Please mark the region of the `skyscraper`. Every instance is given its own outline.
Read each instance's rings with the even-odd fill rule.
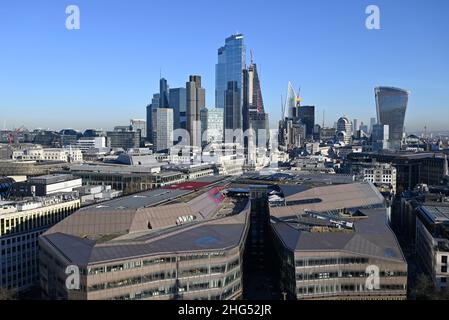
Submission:
[[[338,141],[343,142],[346,144],[350,144],[352,139],[352,135],[353,131],[352,124],[348,117],[344,116],[338,120],[337,125],[337,133],[336,133]]]
[[[225,98],[226,103],[225,106],[225,121],[224,125],[225,129],[230,129],[234,130],[238,129],[242,129],[242,111],[240,102],[241,100],[241,94],[242,90],[240,90],[236,81],[230,81],[227,88]]]
[[[133,131],[140,131],[141,133],[141,138],[146,138],[147,134],[147,125],[145,120],[141,119],[131,119],[130,122],[131,128],[132,126]]]
[[[288,84],[287,97],[285,103],[283,112],[284,116],[284,119],[292,119],[296,117],[297,95],[290,81]]]
[[[376,118],[372,117],[371,119],[370,117],[370,122],[369,133],[371,134],[373,130],[373,126],[376,124]]]
[[[404,124],[406,109],[407,111],[408,100],[410,92],[402,89],[390,87],[377,87],[375,90],[375,95],[377,112],[378,124],[389,125],[389,140],[390,148],[394,150],[400,150],[404,129]]]
[[[306,137],[309,138],[313,138],[313,132],[315,124],[315,106],[301,106],[296,109],[297,115],[297,116],[303,125],[304,124],[306,128]]]
[[[181,129],[186,129],[187,114],[186,105],[186,88],[174,88],[169,90],[169,106],[173,109],[174,117],[174,129],[183,128]]]
[[[187,112],[187,130],[190,136],[190,145],[200,147],[201,145],[201,135],[200,110],[205,107],[205,89],[201,87],[201,76],[195,75],[191,75],[189,78],[189,82],[186,83],[186,90],[187,106],[186,104]]]
[[[236,34],[225,39],[225,46],[218,49],[218,62],[216,65],[216,80],[215,103],[216,108],[225,108],[226,102],[225,103],[226,92],[230,82],[236,82],[236,88],[240,93],[240,110],[242,107],[243,101],[243,96],[241,91],[243,86],[243,70],[246,66],[246,51],[244,43],[244,36],[241,34]]]
[[[160,81],[160,90],[159,94],[160,98],[159,105],[160,108],[169,108],[169,87],[166,79],[165,78],[161,78]]]
[[[153,129],[152,124],[153,126],[152,115],[153,114],[152,110],[159,107],[160,94],[154,94],[152,100],[151,104],[149,104],[146,108],[147,131],[147,140],[151,143],[153,143]]]
[[[152,116],[153,126],[153,139],[154,151],[167,150],[173,146],[173,109],[169,108],[156,108],[152,110],[153,114]]]

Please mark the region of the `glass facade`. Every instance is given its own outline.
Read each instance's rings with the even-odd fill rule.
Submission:
[[[187,114],[186,107],[186,88],[175,88],[169,90],[169,106],[173,109],[174,117],[173,121],[174,123],[174,129],[183,128],[181,129],[186,129]]]
[[[376,105],[377,109],[378,123],[389,126],[389,140],[390,148],[396,150],[400,150],[402,138],[404,130],[404,121],[408,102],[409,92],[405,90],[391,87],[377,87],[375,90]]]
[[[246,51],[244,43],[244,38],[242,34],[229,36],[225,41],[225,46],[218,49],[218,62],[216,65],[216,108],[225,108],[225,101],[226,91],[228,87],[228,82],[232,81],[237,83],[237,89],[241,92],[243,83],[243,70],[246,66]],[[240,93],[240,99],[242,104],[243,95]]]

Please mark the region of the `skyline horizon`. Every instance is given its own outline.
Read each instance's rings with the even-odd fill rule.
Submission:
[[[321,13],[319,5],[288,1],[292,9],[277,26],[266,26],[258,20],[244,21],[239,20],[247,7],[253,9],[260,16],[272,17],[284,12],[279,5],[258,3],[257,7],[250,1],[241,5],[243,9],[230,18],[226,26],[210,23],[209,34],[198,32],[201,36],[172,24],[164,24],[162,31],[156,32],[138,19],[157,8],[168,9],[165,4],[149,4],[139,1],[131,6],[115,3],[102,13],[103,0],[95,4],[80,0],[81,30],[66,30],[60,26],[65,20],[65,4],[55,6],[49,1],[40,6],[29,2],[30,11],[16,10],[22,5],[9,3],[0,8],[0,17],[6,12],[5,19],[0,19],[0,35],[4,40],[6,50],[0,54],[0,68],[6,71],[0,77],[0,102],[8,112],[0,120],[0,126],[12,129],[23,126],[33,128],[102,128],[111,129],[115,126],[124,125],[134,118],[145,119],[145,109],[158,89],[160,75],[166,79],[171,88],[184,87],[189,75],[201,75],[206,93],[206,108],[215,107],[215,67],[218,49],[230,35],[240,33],[244,35],[247,52],[252,51],[258,68],[266,112],[270,115],[270,127],[275,128],[282,115],[281,96],[285,99],[288,81],[301,90],[303,105],[315,105],[317,123],[321,125],[324,111],[326,127],[330,127],[342,116],[361,120],[367,125],[372,117],[377,118],[374,91],[377,86],[399,87],[411,92],[405,123],[408,132],[431,131],[446,131],[445,118],[449,117],[449,76],[442,71],[449,69],[449,63],[445,56],[449,50],[449,35],[442,32],[449,23],[438,18],[449,4],[440,0],[433,0],[430,5],[417,4],[405,5],[405,1],[390,3],[384,0],[377,1],[381,11],[382,30],[368,30],[364,28],[366,1],[362,0],[343,6],[324,0],[318,1],[330,9]],[[205,20],[191,22],[191,26],[202,26],[217,17],[216,6],[201,0],[191,8],[185,7],[184,14],[175,13],[179,23],[201,16]],[[288,26],[301,31],[300,41],[281,33]],[[287,19],[296,16],[294,8],[307,13],[302,20]],[[283,50],[286,38],[293,45],[291,50]],[[420,14],[419,27],[412,22]],[[152,16],[152,22],[158,23],[160,16]],[[194,10],[200,7],[205,10],[200,15]],[[183,2],[172,1],[183,8]],[[235,32],[230,31],[229,25],[234,25]],[[104,24],[109,19],[115,23]],[[305,50],[300,43],[306,43]]]

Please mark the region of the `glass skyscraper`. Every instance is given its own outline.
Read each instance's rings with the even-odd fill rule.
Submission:
[[[408,103],[409,93],[408,91],[402,89],[390,87],[376,87],[375,92],[376,106],[377,110],[378,124],[389,125],[389,144],[391,149],[396,150],[400,150],[404,129],[404,125],[405,115]]]
[[[225,99],[229,81],[235,82],[239,91],[241,100],[240,107],[242,104],[243,96],[241,92],[243,85],[243,70],[246,66],[246,51],[244,43],[244,36],[241,34],[236,34],[225,39],[225,46],[218,49],[218,62],[216,65],[216,80],[215,103],[216,108],[224,108],[226,104]]]
[[[169,106],[173,109],[174,117],[174,129],[183,128],[181,129],[186,129],[187,116],[187,112],[186,105],[187,105],[186,98],[186,88],[174,88],[169,90]]]

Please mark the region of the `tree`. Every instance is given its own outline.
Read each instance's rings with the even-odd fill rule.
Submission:
[[[417,279],[416,285],[411,292],[412,299],[420,300],[449,300],[449,286],[439,291],[435,286],[431,278],[424,274],[420,274]]]

